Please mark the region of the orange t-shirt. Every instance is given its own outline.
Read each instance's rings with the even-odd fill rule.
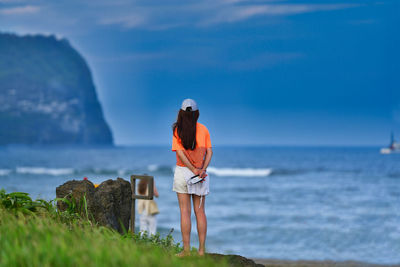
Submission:
[[[186,156],[193,166],[197,168],[202,168],[203,166],[205,156],[207,148],[212,148],[211,144],[210,135],[207,128],[201,123],[197,123],[196,128],[196,146],[194,150],[189,150],[191,149],[186,150],[183,146],[179,137],[176,130],[173,135],[172,144],[172,151],[183,150]],[[185,167],[184,163],[180,159],[178,155],[176,155],[177,161],[176,165],[179,166]]]

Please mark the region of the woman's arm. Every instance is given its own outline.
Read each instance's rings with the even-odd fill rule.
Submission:
[[[159,194],[155,184],[155,181],[153,181],[153,195],[158,198],[159,196]]]
[[[202,169],[205,170],[207,169],[212,157],[213,153],[212,148],[207,148],[204,164]]]
[[[200,175],[201,171],[193,166],[184,153],[183,150],[176,150],[176,152],[178,156],[185,166],[191,170],[195,175]]]
[[[207,148],[205,159],[203,167],[201,171],[201,173],[200,177],[204,178],[206,176],[205,172],[206,174],[206,169],[207,169],[212,157],[213,153],[212,148]]]

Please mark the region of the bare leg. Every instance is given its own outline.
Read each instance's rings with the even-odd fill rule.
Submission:
[[[177,193],[178,200],[180,209],[181,221],[181,230],[184,249],[180,256],[188,255],[190,252],[190,243],[191,221],[191,201],[190,196],[189,194],[181,193]]]
[[[202,202],[200,208],[199,209],[200,201],[200,196],[195,195],[191,195],[193,196],[193,206],[196,217],[197,225],[197,230],[199,238],[199,255],[204,255],[205,251],[205,244],[207,229],[207,220],[205,212],[205,199],[204,195],[202,198]]]

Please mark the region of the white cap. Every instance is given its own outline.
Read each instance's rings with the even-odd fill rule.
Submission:
[[[198,107],[196,102],[192,99],[185,99],[182,103],[181,109],[185,111],[189,107],[191,107],[192,111],[194,111],[198,110]]]

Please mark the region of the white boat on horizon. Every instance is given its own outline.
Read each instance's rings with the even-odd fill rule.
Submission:
[[[380,153],[383,154],[400,153],[400,143],[396,143],[393,133],[391,135],[391,141],[389,147],[385,148],[381,148]]]

